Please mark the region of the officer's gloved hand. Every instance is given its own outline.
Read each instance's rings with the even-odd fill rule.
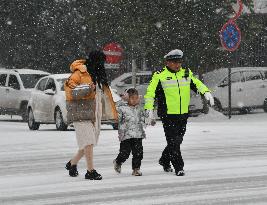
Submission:
[[[150,125],[154,126],[156,124],[156,120],[155,119],[153,110],[146,110],[145,119],[145,123],[146,125]]]
[[[210,92],[206,92],[204,95],[205,99],[209,102],[210,106],[214,106],[214,99]]]

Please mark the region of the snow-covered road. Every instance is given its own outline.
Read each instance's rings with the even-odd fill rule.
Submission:
[[[85,170],[85,163],[83,159],[78,167],[80,174],[77,178],[70,178],[64,167],[66,163],[77,149],[74,130],[63,132],[55,131],[55,125],[42,125],[39,131],[29,131],[26,123],[0,121],[0,204],[97,204],[189,204],[267,204],[267,114],[263,113],[235,116],[230,120],[225,117],[213,113],[195,118],[190,118],[182,147],[182,152],[185,162],[186,177],[178,177],[171,173],[164,173],[161,167],[157,163],[165,144],[164,133],[160,122],[154,127],[147,128],[147,138],[144,142],[144,159],[142,163],[143,176],[139,177],[131,176],[131,159],[122,166],[122,173],[119,175],[114,172],[112,161],[116,156],[119,146],[117,138],[117,133],[108,126],[103,126],[99,144],[95,149],[95,167],[103,176],[103,181],[88,181],[84,179]]]

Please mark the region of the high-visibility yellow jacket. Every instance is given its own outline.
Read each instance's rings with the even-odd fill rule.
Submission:
[[[152,79],[147,89],[146,95],[144,96],[145,100],[145,104],[144,108],[147,110],[151,110],[154,109],[154,103],[157,98],[158,110],[158,115],[161,116],[164,114],[184,114],[188,113],[189,109],[190,99],[190,91],[191,89],[196,92],[198,90],[202,95],[206,92],[210,92],[208,88],[198,79],[197,79],[189,69],[181,68],[177,73],[166,67],[165,66],[161,71],[158,71],[153,74]]]

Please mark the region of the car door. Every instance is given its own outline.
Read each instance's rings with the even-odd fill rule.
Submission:
[[[231,106],[234,107],[240,107],[240,106],[244,100],[244,83],[240,80],[242,79],[241,72],[237,71],[239,72],[232,72],[231,75]],[[214,92],[214,97],[216,97],[220,102],[222,106],[222,108],[227,108],[229,104],[229,93],[228,80],[228,76],[226,76],[217,87]]]
[[[47,118],[46,117],[47,122],[54,122],[54,114],[55,102],[56,86],[55,82],[53,78],[49,78],[46,84],[44,92],[43,101],[44,105],[43,108]],[[51,93],[52,90],[55,93],[53,94]],[[46,92],[46,91],[50,91],[50,92]]]
[[[263,79],[263,77],[260,72],[261,71],[253,70],[251,71],[245,71],[243,72],[245,80],[244,92],[245,96],[245,106],[250,106],[254,107],[255,106],[262,106],[266,96],[266,84]]]
[[[45,99],[45,94],[44,92],[45,88],[48,78],[48,77],[41,79],[37,84],[35,90],[32,95],[32,107],[34,115],[36,121],[41,122],[45,122],[45,121],[47,117],[45,111],[45,107],[47,106],[43,103],[44,97]]]
[[[18,110],[20,109],[20,105],[21,99],[23,96],[19,96],[23,93],[19,90],[22,89],[18,79],[16,75],[12,74],[10,74],[8,78],[8,85],[6,89],[6,96],[8,101],[7,104],[7,108],[10,110]]]
[[[6,91],[7,87],[6,88],[7,82],[7,74],[3,73],[0,73],[0,110],[4,110],[7,106],[7,102],[8,103]]]

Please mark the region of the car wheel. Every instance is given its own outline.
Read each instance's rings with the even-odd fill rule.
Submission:
[[[118,130],[118,123],[114,123],[113,125],[112,123],[112,126],[114,130]]]
[[[55,113],[54,117],[55,116],[56,129],[62,131],[68,130],[67,129],[68,125],[66,124],[65,124],[63,119],[61,110],[59,109],[60,108],[56,109]]]
[[[30,130],[38,130],[40,125],[40,123],[35,122],[35,121],[32,109],[29,109],[28,114],[28,126]]]
[[[244,107],[240,109],[239,108],[239,113],[242,114],[249,114],[251,110],[249,108],[245,107]]]
[[[263,108],[265,113],[266,111],[267,113],[267,97],[264,101]]]

